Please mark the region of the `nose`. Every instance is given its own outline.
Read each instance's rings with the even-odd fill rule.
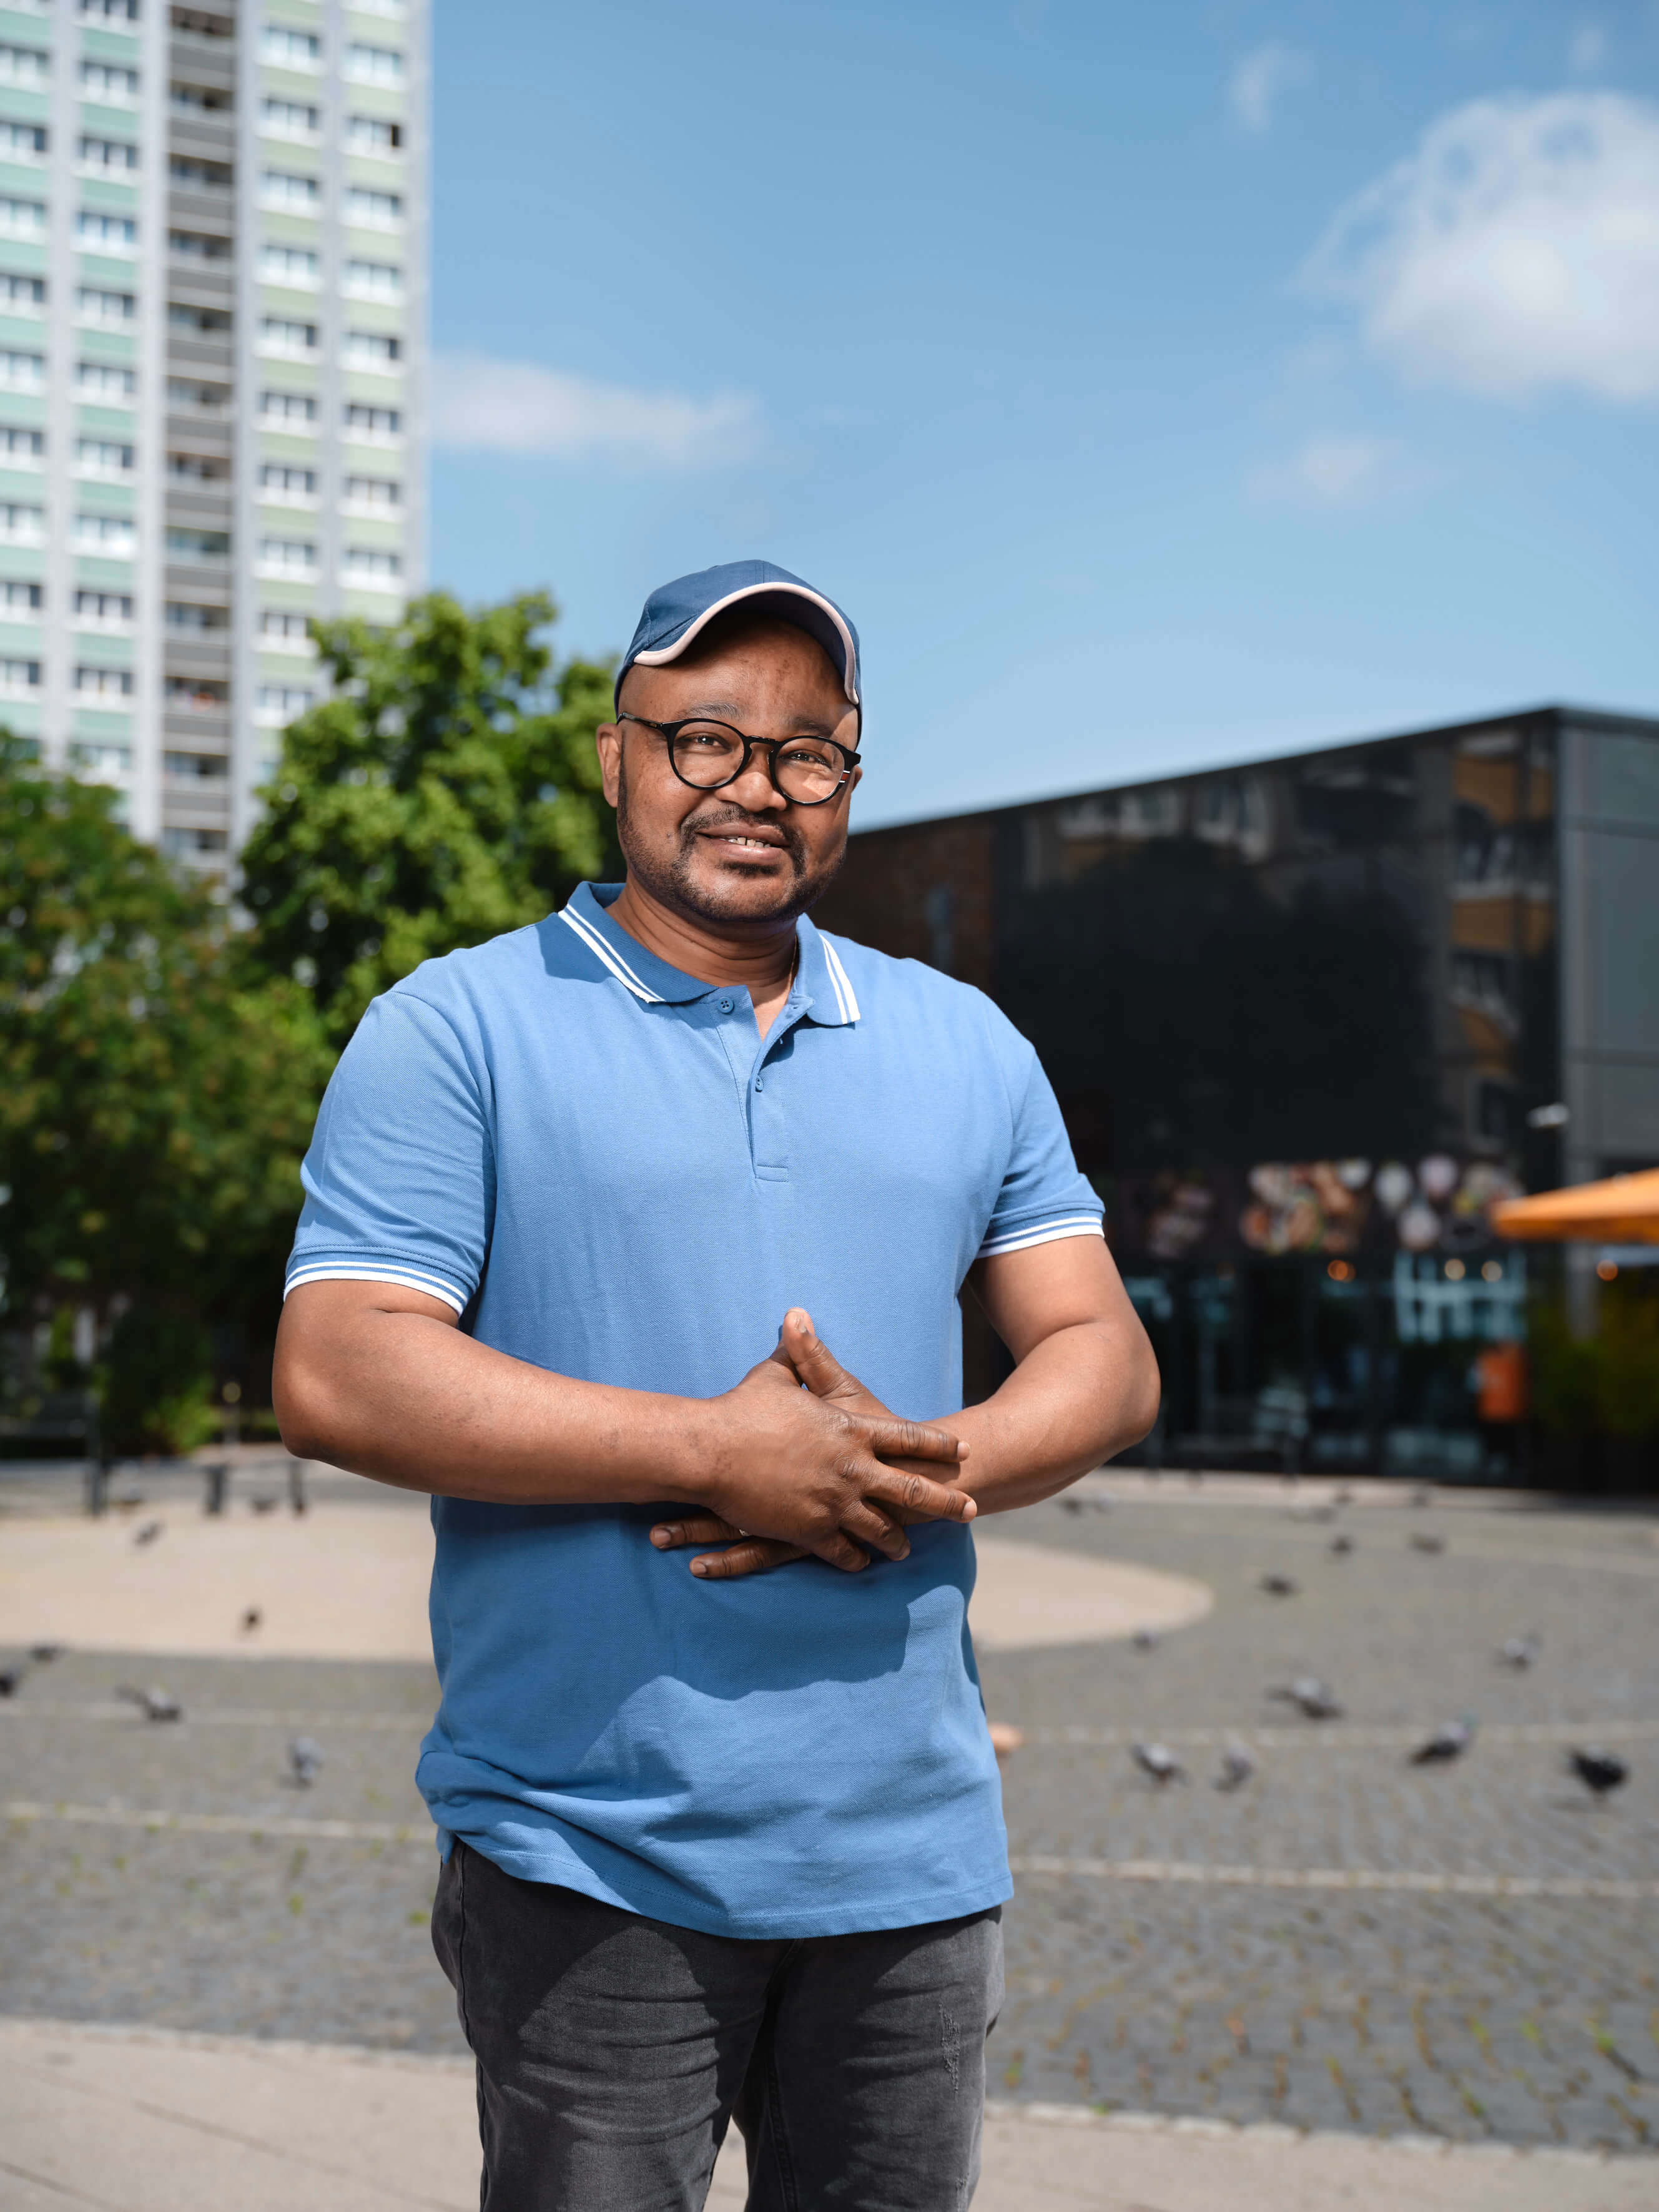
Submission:
[[[768,767],[770,756],[756,750],[743,772],[725,789],[735,803],[750,812],[787,806],[788,801],[774,783]]]

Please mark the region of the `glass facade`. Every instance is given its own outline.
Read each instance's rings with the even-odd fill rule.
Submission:
[[[843,875],[818,912],[824,925],[952,971],[985,988],[1038,1048],[1060,1100],[1079,1164],[1104,1196],[1113,1249],[1161,1356],[1166,1412],[1148,1453],[1168,1462],[1502,1478],[1517,1474],[1522,1437],[1504,1364],[1527,1327],[1528,1256],[1492,1238],[1485,1213],[1491,1199],[1659,1158],[1659,723],[1554,709],[854,837]],[[994,1379],[997,1348],[979,1341],[969,1315],[969,1376],[981,1391]]]

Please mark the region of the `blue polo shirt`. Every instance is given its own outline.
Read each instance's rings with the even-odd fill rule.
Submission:
[[[599,1382],[704,1398],[726,1391],[774,1347],[787,1309],[807,1307],[824,1342],[898,1414],[927,1419],[961,1406],[959,1289],[975,1257],[1100,1230],[1102,1206],[1076,1170],[1053,1095],[1029,1043],[972,988],[800,924],[797,982],[764,1041],[746,992],[678,972],[617,927],[606,911],[620,886],[585,886],[545,921],[426,964],[372,1004],[329,1085],[310,1154],[289,1285],[340,1278],[398,1281],[448,1303],[477,1339],[537,1366]],[[917,1924],[990,1907],[1011,1893],[999,1791],[965,1618],[975,1572],[971,1532],[945,1522],[913,1528],[909,1559],[848,1575],[812,1559],[734,1583],[704,1583],[647,1540],[660,1506],[507,1506],[437,1498],[431,1624],[442,1698],[417,1770],[445,1850],[458,1835],[514,1875],[562,1885],[660,1920],[730,1936],[784,1938]]]

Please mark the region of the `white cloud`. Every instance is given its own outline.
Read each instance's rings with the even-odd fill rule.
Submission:
[[[1600,69],[1607,58],[1609,41],[1605,27],[1593,21],[1578,23],[1572,32],[1569,45],[1569,66],[1576,73],[1589,74]]]
[[[1484,99],[1454,110],[1429,126],[1415,152],[1340,209],[1300,272],[1309,289],[1356,306],[1364,337],[1414,379],[1512,399],[1553,388],[1574,389],[1626,402],[1659,397],[1659,108],[1620,94],[1587,91]]]
[[[612,384],[527,362],[506,361],[473,351],[440,352],[434,362],[431,398],[434,442],[454,449],[534,454],[680,471],[726,466],[750,457],[761,445],[763,428],[757,404],[748,395],[727,392],[705,398]]]
[[[1310,436],[1286,459],[1261,465],[1250,472],[1246,483],[1252,496],[1266,502],[1328,508],[1345,508],[1370,504],[1382,496],[1419,488],[1425,474],[1398,443],[1363,434],[1322,434]]]
[[[1293,49],[1271,42],[1251,52],[1237,63],[1228,86],[1228,99],[1237,121],[1253,135],[1264,135],[1272,126],[1274,107],[1281,94],[1300,88],[1311,78],[1312,66],[1305,56]]]

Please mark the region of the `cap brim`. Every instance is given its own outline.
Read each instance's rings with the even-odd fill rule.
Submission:
[[[671,664],[686,651],[711,621],[738,604],[759,602],[758,612],[768,600],[797,602],[781,611],[784,617],[815,637],[840,666],[844,694],[853,706],[859,706],[856,647],[848,623],[830,601],[806,586],[769,580],[742,587],[722,597],[694,618],[670,645],[636,652],[629,665],[662,665]],[[801,619],[808,609],[814,619]]]

